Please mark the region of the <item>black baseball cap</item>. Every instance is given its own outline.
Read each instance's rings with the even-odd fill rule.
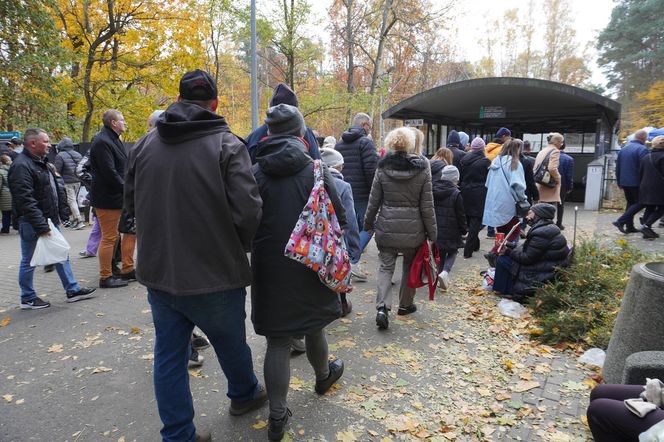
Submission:
[[[179,88],[179,94],[183,99],[201,101],[214,100],[218,95],[216,83],[210,74],[200,69],[195,70],[184,74],[180,81]]]

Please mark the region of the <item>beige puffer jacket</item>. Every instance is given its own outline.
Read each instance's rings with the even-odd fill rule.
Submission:
[[[435,243],[437,234],[436,222],[432,193],[431,172],[428,160],[424,156],[412,155],[401,152],[390,153],[379,162],[372,186],[364,222],[364,230],[374,230],[376,234],[376,242],[379,248],[413,249],[418,247],[427,238]]]

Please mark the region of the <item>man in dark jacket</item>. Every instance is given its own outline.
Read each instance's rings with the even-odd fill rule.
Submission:
[[[452,151],[453,157],[453,165],[459,169],[461,160],[465,155],[466,153],[461,144],[461,140],[459,134],[456,130],[452,130],[449,134],[447,139],[447,143],[446,147]]]
[[[573,188],[574,168],[574,159],[569,155],[564,152],[565,146],[566,148],[564,141],[560,148],[560,156],[558,169],[561,177],[561,181],[560,196],[561,202],[557,204],[556,225],[562,230],[564,230],[564,225],[562,224],[564,212],[564,206],[567,195],[572,192]]]
[[[256,182],[251,172],[251,162],[245,146],[231,131],[224,118],[215,114],[218,104],[216,83],[207,72],[196,70],[184,75],[180,81],[178,101],[171,104],[157,122],[156,128],[142,137],[130,151],[125,186],[124,203],[128,217],[135,217],[138,248],[137,278],[147,289],[156,333],[154,371],[155,392],[160,416],[164,425],[160,433],[165,440],[210,440],[208,435],[197,435],[193,422],[194,412],[187,370],[191,334],[195,325],[204,332],[213,346],[228,382],[227,396],[231,399],[230,414],[241,415],[262,406],[267,398],[253,371],[251,351],[246,343],[245,324],[245,287],[251,283],[251,271],[246,254],[261,219],[261,201]],[[192,214],[202,222],[194,229],[189,228]]]
[[[79,230],[85,227],[84,219],[80,213],[78,203],[78,193],[81,185],[80,181],[76,175],[76,169],[82,158],[81,154],[74,150],[74,146],[73,141],[69,138],[65,137],[58,143],[57,148],[58,153],[55,159],[55,166],[57,171],[64,181],[68,204],[73,218],[71,227],[77,230]]]
[[[281,104],[287,104],[297,108],[299,103],[297,96],[294,91],[290,89],[285,83],[279,83],[275,88],[271,99],[269,105],[271,107]],[[268,133],[268,126],[264,124],[248,135],[246,140],[247,148],[253,164],[256,162],[256,149],[260,141],[267,137]],[[317,159],[321,158],[317,140],[313,130],[305,126],[305,131],[303,138],[306,142],[308,147],[307,151],[310,157]]]
[[[136,279],[135,275],[133,258],[135,246],[135,235],[123,234],[121,241],[122,267],[120,276],[114,276],[112,270],[112,261],[116,244],[120,238],[118,227],[122,210],[124,180],[127,157],[127,151],[124,143],[120,140],[120,136],[126,129],[126,124],[123,116],[119,111],[111,109],[104,112],[102,119],[104,126],[94,138],[90,151],[90,166],[92,178],[92,185],[90,193],[90,199],[100,225],[102,235],[98,251],[100,274],[99,286],[103,288],[116,288],[126,286],[128,282]]]
[[[646,130],[639,130],[634,135],[634,139],[622,147],[618,154],[616,162],[616,176],[619,187],[624,191],[626,202],[626,210],[620,218],[612,223],[615,226],[623,233],[636,233],[640,231],[635,228],[633,217],[639,211],[630,211],[630,207],[634,206],[639,203],[640,165],[640,161],[648,152],[644,142],[648,139]]]
[[[362,230],[370,193],[378,161],[378,155],[374,144],[369,136],[372,126],[372,121],[370,116],[364,113],[357,113],[354,118],[352,126],[342,134],[341,140],[336,144],[335,149],[341,153],[344,159],[344,180],[351,185],[356,215],[360,229],[360,251],[364,250],[371,239],[372,233]],[[365,281],[368,276],[359,268],[359,259],[350,261],[353,267],[352,275],[357,281]]]
[[[21,244],[21,260],[19,270],[19,285],[21,289],[21,309],[40,309],[50,307],[50,303],[38,297],[33,287],[34,268],[30,263],[39,237],[48,238],[52,233],[48,222],[49,218],[57,229],[61,220],[66,220],[69,216],[65,191],[55,176],[55,170],[46,157],[50,147],[48,134],[43,129],[28,129],[25,133],[25,148],[12,165],[9,171],[9,184],[12,195],[13,209],[18,221]],[[67,302],[74,302],[90,298],[95,289],[80,287],[73,274],[68,260],[54,265],[66,292]]]
[[[14,150],[14,146],[12,142],[8,142],[6,143],[0,147],[0,155],[5,155],[9,157],[12,161],[12,162],[15,161],[18,156],[18,153]]]

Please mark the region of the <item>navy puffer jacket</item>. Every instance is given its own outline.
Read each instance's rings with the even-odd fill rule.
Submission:
[[[335,149],[343,155],[344,159],[344,168],[343,170],[344,180],[350,184],[353,192],[353,196],[355,203],[368,201],[371,188],[378,162],[378,157],[373,141],[366,134],[365,130],[360,127],[350,127],[347,131],[343,133],[340,141],[336,144]]]
[[[513,249],[507,249],[505,255],[511,258],[514,263],[511,273],[516,276],[513,290],[514,294],[529,294],[538,286],[550,280],[554,277],[556,267],[561,267],[567,264],[569,250],[566,239],[562,234],[559,228],[550,219],[540,219],[528,231],[527,236],[523,244]]]

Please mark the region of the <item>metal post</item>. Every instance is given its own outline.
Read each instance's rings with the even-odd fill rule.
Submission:
[[[250,20],[251,24],[251,98],[252,120],[252,132],[258,128],[258,102],[257,79],[257,52],[256,29],[256,0],[251,0],[251,16]]]

